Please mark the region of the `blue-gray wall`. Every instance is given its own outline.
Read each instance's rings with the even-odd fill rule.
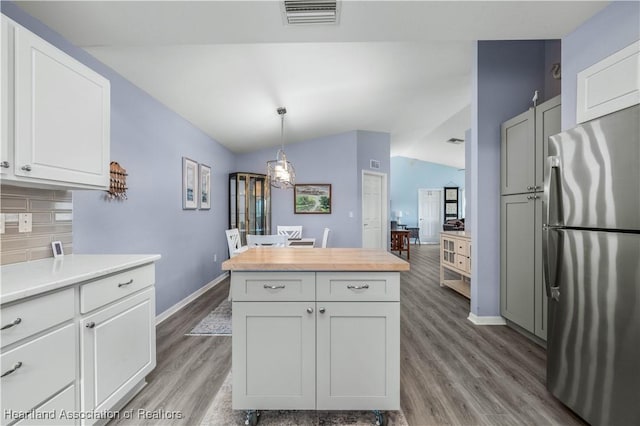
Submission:
[[[128,170],[128,201],[106,201],[102,191],[74,191],[73,245],[75,253],[157,253],[163,255],[156,268],[156,312],[161,313],[221,274],[220,260],[227,256],[227,248],[224,232],[227,226],[227,176],[235,167],[235,155],[83,50],[76,47],[12,3],[2,2],[2,12],[60,49],[109,79],[111,83],[111,159]],[[181,179],[182,155],[212,167],[212,209],[207,211],[182,211]],[[218,263],[213,261],[214,254],[218,254]]]
[[[465,133],[465,195],[466,199],[465,208],[465,230],[471,231],[473,224],[471,210],[473,194],[472,188],[473,174],[473,166],[471,154],[472,150],[472,142],[471,129],[468,129]]]
[[[534,90],[540,91],[540,102],[544,101],[546,50],[544,41],[481,41],[476,44],[472,88],[471,168],[473,173],[471,208],[472,235],[473,245],[472,259],[471,312],[478,316],[500,316],[500,150],[501,146],[500,123],[530,108]]]
[[[452,167],[400,156],[391,157],[391,207],[392,213],[399,210],[403,212],[401,223],[410,226],[418,226],[418,190],[422,188],[427,189],[442,188],[446,186],[457,186],[462,189],[465,185],[465,171]]]
[[[324,227],[331,228],[331,233],[329,243],[331,247],[362,247],[361,216],[361,176],[363,167],[369,168],[369,159],[379,159],[381,163],[380,173],[389,174],[389,134],[383,133],[360,131],[352,131],[345,133],[285,145],[285,153],[296,169],[296,183],[327,183],[332,185],[332,214],[293,214],[293,190],[274,189],[271,193],[272,211],[272,228],[275,232],[277,225],[303,225],[303,235],[321,240]],[[266,162],[275,158],[277,148],[269,148],[254,152],[238,155],[236,165],[238,171],[266,173]]]
[[[640,1],[615,1],[562,39],[562,129],[566,130],[576,126],[576,116],[577,74],[581,71],[640,39]]]

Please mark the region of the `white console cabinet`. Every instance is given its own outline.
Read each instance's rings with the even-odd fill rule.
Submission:
[[[110,142],[110,81],[2,14],[0,37],[2,48],[0,79],[2,83],[2,123],[0,127],[2,138],[0,165],[2,180],[23,186],[97,189],[106,189],[109,184]]]
[[[71,425],[105,423],[100,417],[96,418],[91,414],[118,409],[143,387],[146,375],[156,366],[155,327],[155,268],[153,263],[160,256],[148,255],[70,255],[60,259],[49,259],[3,266],[0,307],[2,353],[0,357],[2,425],[64,424]],[[19,416],[32,410],[36,410],[24,419]],[[65,419],[61,417],[63,412],[69,413]]]

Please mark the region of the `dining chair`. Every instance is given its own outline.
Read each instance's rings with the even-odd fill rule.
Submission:
[[[295,239],[302,238],[302,226],[279,226],[281,225],[277,226],[277,234],[280,235],[286,235],[288,239]]]
[[[250,247],[266,246],[275,247],[286,247],[287,243],[287,235],[253,235],[249,234],[247,237],[247,245]]]
[[[244,251],[247,249],[247,246],[242,246],[239,231],[236,227],[233,229],[225,230],[228,245],[229,253],[229,257],[231,258]]]
[[[324,228],[324,230],[322,242],[322,248],[326,248],[327,246],[330,230],[329,228]]]

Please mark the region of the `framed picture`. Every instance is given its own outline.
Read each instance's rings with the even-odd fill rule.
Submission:
[[[208,166],[200,163],[199,168],[200,187],[199,196],[199,208],[203,210],[207,210],[211,208],[211,168]]]
[[[197,209],[198,205],[198,163],[186,157],[183,157],[183,209]]]
[[[56,258],[64,256],[63,247],[61,241],[53,241],[51,244],[53,252],[54,258]]]
[[[331,184],[296,184],[294,188],[294,214],[331,214]]]

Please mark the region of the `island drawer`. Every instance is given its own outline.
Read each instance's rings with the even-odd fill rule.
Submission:
[[[3,305],[0,311],[0,327],[4,328],[0,332],[2,347],[6,346],[68,320],[74,318],[74,288],[70,288],[10,305]]]
[[[234,271],[231,275],[231,292],[233,301],[313,301],[315,298],[315,272],[256,272]]]
[[[131,269],[85,284],[80,287],[80,303],[81,313],[86,313],[136,292],[152,285],[155,283],[155,268],[153,263]]]
[[[37,338],[2,354],[0,358],[0,366],[2,374],[2,394],[1,399],[3,410],[22,411],[27,411],[37,406],[50,397],[74,382],[76,373],[76,355],[77,347],[75,325],[71,324]]]
[[[318,272],[316,277],[317,293],[316,301],[400,301],[400,274],[397,272]]]

